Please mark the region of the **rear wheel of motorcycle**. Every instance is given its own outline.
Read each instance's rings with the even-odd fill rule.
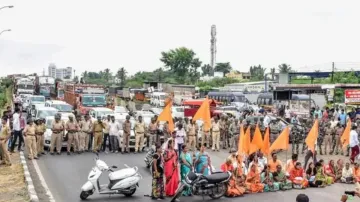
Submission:
[[[171,202],[175,202],[177,198],[178,198],[182,195],[183,189],[184,191],[185,185],[183,184],[181,184],[179,188],[177,190],[171,201]]]
[[[80,195],[80,197],[82,200],[86,200],[89,195],[90,195],[88,191],[82,191]]]
[[[213,199],[218,199],[222,197],[226,194],[227,189],[227,185],[226,183],[222,183],[217,186],[213,188],[212,189],[212,193],[208,196]]]
[[[132,189],[131,192],[127,193],[125,193],[123,194],[127,197],[131,197],[136,191],[136,187]]]

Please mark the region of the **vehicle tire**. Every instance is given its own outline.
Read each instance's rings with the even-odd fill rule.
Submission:
[[[148,170],[150,168],[150,164],[147,164],[146,167]]]
[[[86,200],[87,198],[90,194],[88,191],[82,191],[80,195],[80,197],[82,200]]]
[[[171,200],[171,202],[175,202],[182,194],[183,191],[185,187],[185,185],[181,183],[180,188],[179,186],[175,194]]]
[[[227,189],[227,185],[226,183],[222,183],[212,189],[212,193],[208,196],[213,199],[218,199],[222,197],[226,194]],[[220,189],[222,190],[219,190]]]
[[[123,194],[127,197],[131,197],[136,191],[136,187],[132,189],[131,192],[127,193],[125,193]]]

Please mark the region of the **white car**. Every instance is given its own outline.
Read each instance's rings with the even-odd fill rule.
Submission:
[[[130,118],[131,126],[131,131],[129,141],[129,148],[134,150],[136,141],[135,138],[135,134],[134,129],[136,121],[133,117]],[[123,143],[123,123],[124,123],[126,119],[121,119],[123,120],[115,119],[120,123],[120,127],[121,129],[119,133],[120,133],[120,148],[122,147]],[[146,146],[147,142],[147,138],[144,138],[144,149]]]
[[[45,102],[45,107],[51,107],[56,108],[61,115],[65,117],[67,117],[71,115],[75,115],[73,113],[74,111],[72,106],[67,103],[63,101],[55,100],[49,100]]]
[[[55,118],[54,116],[49,116],[45,118],[46,130],[44,136],[44,147],[50,149],[51,143],[51,138],[52,132],[51,127],[52,129],[52,124]],[[68,117],[63,117],[62,115],[61,120],[62,121],[65,123],[69,120]],[[67,147],[67,143],[66,141],[62,141],[62,148]],[[64,130],[65,133],[63,134],[66,134],[66,130]]]
[[[45,97],[43,96],[32,95],[28,97],[28,105],[26,111],[29,113],[32,106],[33,105],[41,106],[45,106]]]
[[[55,108],[51,107],[40,107],[36,108],[36,113],[34,117],[36,119],[34,120],[42,118],[45,119],[45,118],[50,116],[54,117],[58,112],[59,111]]]
[[[180,106],[178,107],[172,106],[171,111],[172,109],[172,117],[175,118],[175,117],[180,118],[184,118],[184,107]]]
[[[115,106],[114,112],[115,114],[128,115],[129,111],[125,108],[127,107],[119,106]]]
[[[95,121],[96,121],[98,117],[101,117],[102,119],[108,116],[108,115],[112,116],[116,116],[115,115],[114,111],[108,108],[102,107],[94,107],[96,108],[92,108],[89,110],[89,114],[92,120]]]

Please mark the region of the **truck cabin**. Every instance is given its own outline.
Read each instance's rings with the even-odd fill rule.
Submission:
[[[80,102],[82,106],[87,107],[106,107],[107,103],[106,98],[106,96],[104,95],[86,94],[85,95],[81,95],[79,98],[79,102]]]
[[[187,101],[183,101],[182,105],[185,106],[184,111],[184,117],[193,117],[196,113],[197,111],[200,107],[204,100],[185,100]],[[215,100],[210,99],[209,101],[210,109],[210,116],[212,117],[216,115],[214,112],[216,110],[216,106],[221,103],[215,101]]]

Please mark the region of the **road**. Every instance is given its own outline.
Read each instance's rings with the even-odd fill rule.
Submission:
[[[47,184],[56,202],[68,201],[74,202],[81,201],[79,197],[81,186],[86,182],[88,173],[94,165],[94,161],[95,155],[91,153],[87,153],[79,155],[74,155],[68,156],[64,153],[60,156],[55,156],[47,155],[42,157],[36,161]],[[117,165],[120,169],[124,163],[130,166],[138,166],[140,174],[143,176],[140,187],[132,198],[124,198],[123,196],[111,195],[113,196],[93,194],[89,197],[89,201],[99,202],[124,200],[125,201],[148,201],[151,199],[143,196],[150,194],[151,186],[151,176],[149,172],[146,168],[143,160],[145,153],[137,154],[110,154],[101,153],[99,157],[109,165]],[[311,201],[320,201],[335,202],[339,201],[342,193],[346,190],[352,190],[354,186],[340,184],[336,184],[329,187],[323,188],[300,190],[293,190],[285,192],[254,194],[241,197],[241,201],[256,201],[277,202],[282,201],[286,202],[295,201],[295,197],[300,193],[305,193],[310,197]],[[225,150],[220,152],[209,152],[214,166],[218,169],[221,164],[228,155]],[[39,184],[36,176],[35,179],[35,188],[40,195],[41,201],[48,201],[44,195],[44,191]],[[107,174],[104,173],[100,180],[101,184],[107,183]],[[218,201],[238,201],[240,198],[223,198]],[[285,156],[290,157],[290,152],[286,155],[283,153],[278,156],[285,162]],[[33,162],[28,162],[32,176],[34,176],[33,166]],[[202,197],[193,197],[190,201],[202,201]],[[300,155],[300,161],[303,162],[303,157]],[[181,201],[188,200],[185,196]],[[207,196],[204,200],[210,200]],[[327,161],[328,157],[323,158]]]

